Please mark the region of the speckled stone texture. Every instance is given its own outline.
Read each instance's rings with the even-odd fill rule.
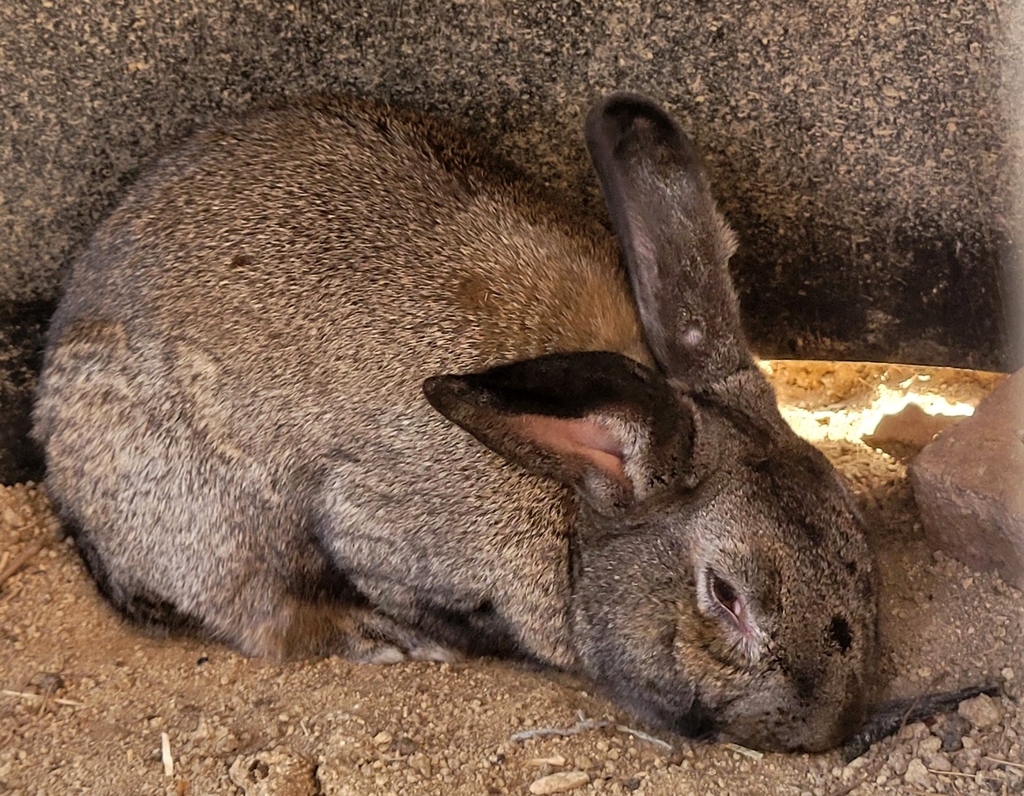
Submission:
[[[39,469],[25,441],[29,397],[39,362],[42,330],[58,289],[60,273],[141,166],[168,144],[209,119],[265,100],[316,91],[355,91],[441,112],[483,135],[504,154],[603,213],[579,137],[582,117],[593,98],[610,89],[629,88],[651,94],[676,111],[705,154],[721,205],[743,239],[734,264],[751,336],[764,354],[882,359],[1008,368],[1016,364],[1001,272],[1016,253],[1008,199],[1021,145],[1011,134],[1020,40],[1010,31],[1019,0],[940,0],[933,2],[730,0],[707,2],[436,0],[265,3],[236,0],[96,0],[83,4],[9,0],[0,5],[0,478],[9,482]]]
[[[909,476],[926,535],[935,547],[980,570],[987,571],[997,570],[1007,583],[1024,590],[1024,372],[1023,368],[1008,379],[981,402],[973,416],[963,420],[945,431],[923,449],[910,465]]]

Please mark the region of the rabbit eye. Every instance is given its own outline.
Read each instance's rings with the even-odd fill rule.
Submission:
[[[734,616],[738,618],[741,609],[739,597],[734,587],[726,581],[718,576],[712,571],[708,571],[708,577],[712,593],[716,601],[720,604]]]
[[[720,622],[731,627],[732,632],[740,634],[738,639],[730,634],[734,642],[741,644],[748,655],[760,644],[761,634],[755,618],[750,611],[750,607],[740,591],[729,582],[716,574],[713,569],[707,569],[705,582],[706,596],[713,606],[717,604],[719,610],[713,610]]]

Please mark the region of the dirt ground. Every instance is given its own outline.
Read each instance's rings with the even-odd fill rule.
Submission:
[[[24,561],[0,586],[0,794],[242,794],[313,795],[596,793],[834,796],[898,793],[1024,794],[1024,596],[992,574],[976,572],[928,546],[918,521],[904,466],[921,441],[921,422],[871,436],[882,414],[896,414],[908,400],[921,405],[934,423],[953,422],[1000,380],[994,374],[857,364],[767,363],[789,421],[820,445],[852,483],[871,517],[871,537],[883,575],[882,625],[889,696],[907,696],[987,682],[1002,685],[1003,696],[963,702],[958,713],[907,726],[846,767],[837,751],[820,755],[761,755],[738,747],[642,733],[643,728],[574,678],[492,660],[471,660],[457,665],[412,663],[383,667],[355,665],[335,659],[276,664],[242,658],[222,646],[177,638],[154,639],[123,623],[98,596],[68,540],[59,540],[59,529],[40,486],[26,484],[0,489],[0,573]]]

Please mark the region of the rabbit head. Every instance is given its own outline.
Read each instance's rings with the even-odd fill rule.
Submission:
[[[676,123],[650,100],[631,94],[613,94],[594,107],[586,123],[587,144],[617,233],[655,369],[612,352],[559,353],[471,374],[428,378],[423,390],[434,407],[506,459],[573,487],[578,496],[570,538],[572,595],[568,612],[580,670],[646,719],[690,736],[713,732],[758,748],[813,751],[838,744],[862,723],[874,678],[876,635],[874,568],[853,502],[826,458],[794,434],[780,417],[772,390],[754,365],[742,332],[737,301],[727,268],[735,238],[717,211],[695,149]]]

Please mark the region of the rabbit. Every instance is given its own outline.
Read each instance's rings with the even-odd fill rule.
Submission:
[[[727,739],[765,750],[824,750],[850,736],[864,720],[877,669],[875,567],[853,499],[823,455],[789,430],[746,342],[727,265],[737,240],[717,209],[695,146],[668,112],[640,94],[612,93],[587,115],[584,136],[615,232],[437,118],[365,99],[314,97],[263,109],[198,132],[140,177],[73,265],[50,329],[34,414],[34,436],[46,450],[46,487],[101,592],[127,617],[146,626],[201,634],[250,655],[281,659],[331,655],[378,663],[484,654],[519,659],[583,676],[642,721],[683,735]]]

